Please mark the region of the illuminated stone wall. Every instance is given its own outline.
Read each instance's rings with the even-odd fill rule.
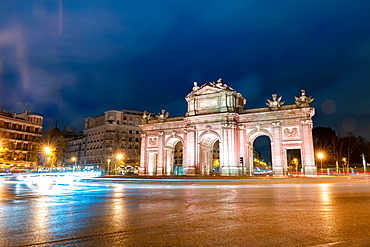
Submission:
[[[312,118],[315,109],[308,105],[313,100],[303,95],[301,99],[311,101],[304,105],[300,104],[283,106],[275,98],[270,107],[244,110],[243,107],[246,101],[242,95],[220,81],[199,86],[194,82],[193,91],[185,97],[188,103],[188,110],[185,117],[177,118],[168,118],[164,110],[162,116],[157,116],[157,119],[149,118],[141,125],[142,133],[140,175],[174,175],[174,150],[177,143],[181,142],[183,147],[182,170],[184,175],[211,175],[215,173],[226,176],[245,174],[253,175],[253,143],[256,138],[263,135],[269,137],[271,141],[272,170],[275,176],[287,175],[287,149],[300,149],[303,172],[307,175],[316,175],[316,168],[314,160],[312,133]],[[213,160],[212,150],[216,141],[219,141],[219,160]],[[219,164],[218,168],[215,163]]]

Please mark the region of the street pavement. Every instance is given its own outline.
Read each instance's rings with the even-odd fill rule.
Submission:
[[[106,178],[87,180],[69,185],[45,185],[11,181],[6,178],[0,179],[0,246],[370,246],[370,179],[366,176],[333,177],[287,178],[247,178],[233,179],[225,178],[207,179],[201,178],[179,179],[142,179],[110,176]]]

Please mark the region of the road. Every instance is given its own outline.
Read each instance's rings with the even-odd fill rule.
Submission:
[[[69,185],[38,186],[0,179],[0,246],[316,246],[334,243],[338,246],[363,246],[370,245],[370,181],[367,177],[343,178],[274,179],[210,180],[124,180],[101,180]]]

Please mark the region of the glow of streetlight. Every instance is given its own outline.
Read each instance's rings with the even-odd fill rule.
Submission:
[[[107,159],[108,167],[108,175],[110,175],[110,165],[109,167],[111,160],[112,159]]]
[[[322,171],[322,161],[323,163],[324,154],[322,153],[318,153],[317,156],[320,160],[321,162],[321,173]]]
[[[45,154],[50,155],[52,152],[52,148],[51,148],[47,146],[43,148],[45,149],[44,150]]]
[[[317,157],[322,160],[324,158],[324,154],[323,153],[319,153],[318,152]]]
[[[120,160],[124,157],[123,156],[122,154],[117,154],[117,159]]]

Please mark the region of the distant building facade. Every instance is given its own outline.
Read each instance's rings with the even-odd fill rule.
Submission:
[[[72,163],[72,157],[76,158],[75,162],[77,166],[90,167],[96,169],[102,169],[110,173],[119,172],[129,165],[133,170],[135,165],[139,167],[140,149],[140,138],[141,130],[139,126],[141,123],[141,118],[144,112],[131,110],[109,110],[97,117],[88,117],[84,119],[84,125],[83,136],[72,140],[68,142],[68,146],[67,159],[64,163]]]
[[[192,91],[185,97],[188,104],[188,110],[185,117],[168,118],[168,113],[164,110],[155,118],[145,115],[143,116],[142,133],[140,175],[176,175],[180,174],[193,175],[208,175],[217,174],[227,176],[243,174],[254,175],[254,152],[253,143],[258,136],[267,136],[270,140],[271,146],[272,168],[273,174],[277,176],[283,176],[287,174],[288,166],[292,157],[291,153],[298,154],[297,160],[301,163],[302,173],[306,175],[316,175],[312,134],[312,118],[314,114],[314,108],[310,107],[311,97],[307,97],[304,90],[301,91],[301,96],[297,97],[294,105],[283,105],[280,98],[273,94],[272,99],[267,102],[268,107],[255,109],[243,109],[246,102],[242,95],[219,80],[200,86],[195,83]]]
[[[28,169],[37,164],[37,154],[42,135],[43,123],[43,116],[39,114],[33,113],[26,111],[22,113],[12,113],[1,111],[0,112],[0,147],[7,151],[3,152],[0,160],[0,164],[9,165],[12,167],[16,167]]]

